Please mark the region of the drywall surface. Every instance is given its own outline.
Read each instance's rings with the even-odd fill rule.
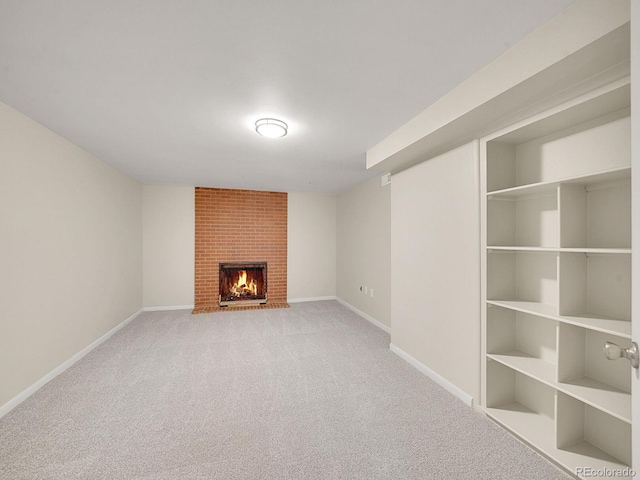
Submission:
[[[474,141],[393,176],[391,188],[391,308],[392,344],[399,348],[478,401],[480,388],[480,280],[479,175],[478,144]]]
[[[0,102],[0,306],[0,407],[136,312],[142,307],[142,188],[140,184],[61,137]]]
[[[326,297],[335,297],[336,293],[336,195],[301,193],[288,193],[288,250],[287,255],[288,271],[287,298],[292,301],[304,299],[316,299]]]
[[[177,306],[189,306],[194,304],[194,256],[195,234],[194,187],[184,186],[152,186],[144,185],[143,190],[143,301],[144,307]]]
[[[381,179],[377,177],[358,186],[338,196],[337,207],[337,296],[362,312],[388,327],[392,326],[391,318],[390,271],[390,185],[381,187]],[[367,287],[367,294],[360,290],[360,286]]]

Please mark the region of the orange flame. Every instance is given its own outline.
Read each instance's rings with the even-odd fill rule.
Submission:
[[[239,272],[239,277],[235,284],[232,285],[230,289],[230,293],[236,296],[242,296],[240,295],[250,294],[257,295],[257,284],[252,278],[247,283],[247,273],[245,269]]]

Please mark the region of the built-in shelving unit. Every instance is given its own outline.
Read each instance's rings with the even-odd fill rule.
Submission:
[[[606,340],[628,348],[631,334],[631,205],[630,132],[628,107],[615,112],[599,109],[607,95],[623,96],[628,86],[617,84],[597,98],[592,96],[521,123],[481,140],[483,171],[483,321],[483,404],[486,414],[579,477],[582,469],[626,469],[631,463],[631,367],[628,361],[607,361],[602,350]]]

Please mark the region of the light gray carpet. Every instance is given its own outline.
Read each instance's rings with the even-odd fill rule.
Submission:
[[[497,426],[468,407],[389,351],[390,336],[333,301],[295,304],[289,309],[191,315],[186,311],[144,313],[118,334],[44,387],[0,421],[0,479],[406,479],[553,479],[568,478],[559,470]]]

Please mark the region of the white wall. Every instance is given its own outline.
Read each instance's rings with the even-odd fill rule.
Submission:
[[[156,186],[144,185],[143,190],[143,303],[145,307],[176,306],[193,306],[194,300],[195,195],[195,187],[181,186]]]
[[[337,297],[344,301],[387,327],[391,327],[390,264],[390,186],[381,187],[380,177],[376,177],[338,196],[337,211]],[[360,291],[360,286],[369,288],[369,294]],[[374,289],[374,297],[370,296],[370,289]]]
[[[393,176],[391,195],[391,292],[392,344],[467,394],[479,400],[480,384],[479,350],[480,346],[480,289],[479,172],[478,143],[472,142]]]
[[[288,193],[288,271],[287,280],[289,301],[327,297],[335,297],[336,293],[336,197],[332,195],[301,193]]]
[[[194,256],[195,234],[194,187],[143,186],[144,210],[144,269],[144,307],[169,307],[194,305]],[[336,296],[336,195],[301,193],[288,193],[288,298],[292,301]]]
[[[4,104],[0,104],[0,407],[45,376],[91,343],[135,313],[142,307],[142,189],[141,185],[95,157]]]

